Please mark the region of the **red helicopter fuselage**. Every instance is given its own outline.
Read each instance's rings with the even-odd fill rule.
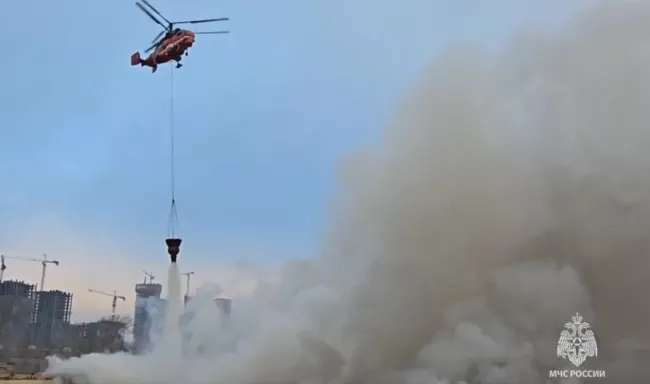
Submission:
[[[145,59],[142,59],[139,52],[134,53],[131,57],[131,65],[139,65],[152,67],[152,72],[156,71],[158,65],[171,61],[171,60],[180,61],[183,54],[185,54],[188,48],[192,47],[195,41],[195,35],[192,31],[186,30],[178,29],[169,36],[163,39],[156,49]]]

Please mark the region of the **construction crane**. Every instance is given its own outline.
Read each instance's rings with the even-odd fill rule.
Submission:
[[[20,260],[27,261],[38,262],[42,264],[42,274],[39,289],[40,291],[44,291],[44,285],[45,281],[46,271],[47,264],[53,264],[59,267],[59,261],[55,260],[48,260],[46,254],[43,254],[43,259],[41,260],[34,258],[29,258],[13,257],[2,255],[1,259],[0,274],[0,280],[2,280],[6,267],[5,262],[4,264],[5,259]]]
[[[145,275],[148,277],[149,277],[149,284],[152,284],[155,278],[155,276],[149,272],[145,271],[143,271]],[[146,284],[147,283],[146,276],[144,283]]]
[[[185,273],[181,273],[181,275],[185,275],[187,277],[186,284],[186,296],[189,297],[190,287],[190,279],[192,274],[193,276],[194,272],[187,272]]]
[[[111,293],[107,293],[100,291],[89,289],[88,291],[90,292],[112,297],[112,314],[115,315],[115,312],[117,303],[117,299],[120,299],[124,301],[127,299],[123,296],[118,296],[115,290],[114,290],[112,294]]]
[[[5,261],[5,257],[4,255],[0,255],[0,264],[1,262],[0,271],[0,282],[2,282],[3,281],[4,273],[6,269]]]

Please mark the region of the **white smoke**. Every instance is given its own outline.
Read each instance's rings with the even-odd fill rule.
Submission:
[[[597,369],[609,369],[607,382],[641,382],[649,380],[643,360],[623,360],[623,341],[634,338],[648,342],[650,311],[644,295],[650,291],[650,241],[647,235],[650,219],[650,5],[640,1],[597,5],[551,35],[518,35],[504,52],[494,56],[472,46],[453,47],[428,69],[378,147],[351,155],[341,166],[341,193],[332,216],[332,229],[318,259],[289,262],[277,282],[264,284],[249,302],[238,301],[228,322],[221,320],[208,300],[196,303],[185,330],[193,340],[189,345],[158,347],[147,357],[92,355],[66,361],[53,361],[48,374],[81,375],[93,383],[318,383],[329,382],[430,384],[435,383],[546,383],[549,369],[567,367],[554,356],[561,327],[578,311],[593,326],[600,345]]]

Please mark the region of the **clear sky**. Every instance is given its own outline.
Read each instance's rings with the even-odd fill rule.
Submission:
[[[259,276],[289,258],[312,256],[318,249],[318,238],[327,224],[327,207],[336,190],[336,168],[341,156],[356,148],[373,144],[418,73],[450,43],[469,41],[497,48],[513,31],[525,25],[562,21],[579,2],[552,1],[318,0],[156,0],[152,3],[170,20],[229,16],[230,22],[202,25],[203,30],[228,28],[230,35],[199,36],[182,69],[175,72],[175,119],[177,146],[177,198],[181,235],[185,240],[180,257],[181,269],[195,271],[193,288],[204,281],[218,282],[233,298],[250,290]],[[24,0],[3,2],[0,17],[0,40],[11,46],[1,63],[0,186],[0,252],[17,257],[36,257],[45,252],[62,264],[49,269],[45,288],[75,291],[74,319],[84,320],[110,312],[110,299],[88,293],[88,288],[125,294],[130,300],[120,306],[120,312],[133,312],[133,284],[144,279],[143,269],[150,270],[163,282],[168,260],[164,246],[170,202],[169,147],[170,68],[166,65],[153,75],[148,68],[129,66],[130,54],[146,48],[160,29],[130,1]],[[37,263],[10,261],[5,277],[39,282],[41,268]]]

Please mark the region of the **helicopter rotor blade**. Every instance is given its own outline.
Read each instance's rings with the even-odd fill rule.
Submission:
[[[166,31],[162,31],[150,42],[153,44],[157,44],[156,42],[162,37],[165,32]]]
[[[140,3],[136,2],[136,6],[137,6],[145,13],[155,22],[161,26],[166,30],[168,30],[168,27],[164,25],[164,24],[154,17],[154,15],[150,13],[147,9],[143,7]]]
[[[143,52],[148,53],[154,49],[160,44],[157,43],[155,44],[154,44],[148,48],[148,49]]]
[[[174,24],[189,24],[204,23],[209,22],[226,21],[230,19],[227,17],[223,17],[225,18],[206,19],[200,20],[185,21],[177,22],[172,23]]]
[[[227,34],[230,32],[228,31],[212,31],[208,32],[194,32],[194,34]]]
[[[155,13],[170,25],[170,29],[171,27],[172,23],[168,20],[155,8],[146,0],[140,0],[146,5]]]

